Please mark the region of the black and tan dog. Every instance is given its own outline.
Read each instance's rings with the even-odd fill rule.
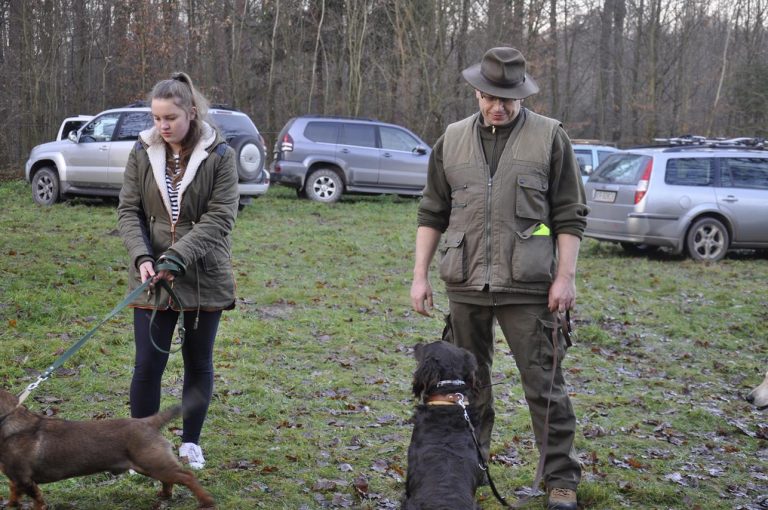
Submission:
[[[174,454],[170,442],[158,431],[162,426],[180,414],[180,407],[174,407],[147,418],[88,421],[69,421],[40,416],[19,405],[17,397],[0,389],[0,468],[10,481],[9,507],[18,506],[20,497],[26,494],[34,500],[34,510],[47,509],[38,484],[102,472],[121,473],[130,469],[163,482],[160,497],[171,497],[173,484],[184,484],[195,494],[200,508],[215,509],[214,501],[190,471],[184,469]]]
[[[479,454],[466,418],[475,419],[471,412],[466,416],[464,407],[470,402],[474,395],[477,364],[474,354],[443,341],[426,344],[418,344],[415,348],[415,356],[418,364],[413,381],[413,393],[420,401],[414,416],[414,427],[409,448],[405,498],[402,505],[403,510],[470,510],[478,508],[475,502],[475,493],[484,475],[479,463]],[[473,427],[477,428],[477,423],[473,420]]]

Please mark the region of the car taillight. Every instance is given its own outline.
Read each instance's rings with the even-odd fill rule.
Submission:
[[[638,181],[634,197],[634,203],[637,204],[643,199],[647,192],[652,170],[653,161],[652,159],[648,161],[640,180]]]
[[[286,133],[283,137],[281,141],[280,147],[280,151],[293,151],[294,143],[293,139],[290,135]]]

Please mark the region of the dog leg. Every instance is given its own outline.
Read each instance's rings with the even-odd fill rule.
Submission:
[[[200,484],[196,477],[189,471],[180,469],[167,478],[161,481],[163,484],[163,492],[166,488],[170,496],[173,484],[180,484],[186,486],[194,494],[198,501],[198,509],[204,509],[211,510],[215,509],[215,502],[213,498]]]
[[[162,482],[162,487],[158,494],[159,497],[165,499],[169,499],[173,496],[172,495],[173,484],[171,483]]]
[[[37,484],[33,483],[25,488],[26,494],[30,496],[34,501],[33,510],[47,510],[48,506],[46,505],[41,492]]]
[[[17,485],[14,481],[10,481],[9,486],[10,484],[10,491],[9,500],[7,504],[8,507],[19,507],[19,494]]]

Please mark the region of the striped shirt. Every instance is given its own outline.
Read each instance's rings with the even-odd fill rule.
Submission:
[[[173,224],[178,220],[179,212],[179,192],[180,180],[175,186],[173,183],[173,178],[167,171],[165,178],[169,197],[171,206],[171,214]],[[180,154],[174,154],[173,157],[175,167],[173,169],[173,175],[176,176],[181,171],[180,164]]]

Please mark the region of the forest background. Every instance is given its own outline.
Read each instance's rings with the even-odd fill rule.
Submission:
[[[459,71],[479,61],[486,49],[503,44],[521,48],[542,91],[525,102],[530,109],[562,120],[572,138],[598,139],[623,147],[650,142],[655,137],[689,134],[724,136],[768,136],[768,42],[766,38],[768,0],[147,0],[141,2],[114,0],[0,0],[0,167],[19,175],[31,147],[52,139],[64,116],[92,114],[144,98],[153,84],[176,70],[186,70],[211,100],[248,112],[270,145],[288,118],[305,113],[369,117],[405,125],[432,144],[448,124],[471,113],[478,105]]]

